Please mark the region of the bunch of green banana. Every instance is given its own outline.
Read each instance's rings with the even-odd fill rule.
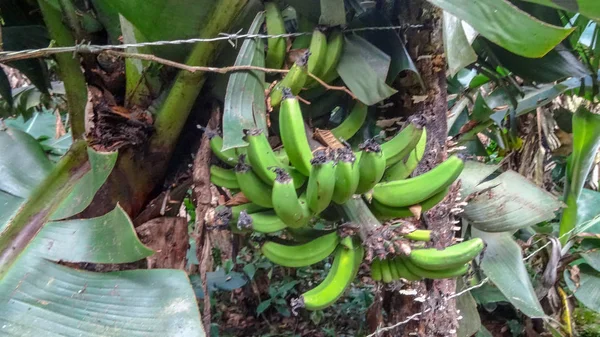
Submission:
[[[272,68],[279,69],[283,67],[286,55],[286,39],[282,37],[278,37],[276,38],[269,38],[267,41],[267,49],[265,59],[265,66],[268,68]],[[265,12],[266,30],[268,35],[278,35],[285,34],[286,31],[283,17],[276,3],[270,2],[265,2]]]
[[[328,257],[336,248],[340,242],[340,238],[336,232],[332,232],[315,239],[306,243],[300,244],[293,242],[286,241],[284,242],[268,241],[262,244],[261,251],[267,259],[276,264],[287,267],[303,267],[311,265],[321,261]]]
[[[418,142],[415,148],[409,153],[407,157],[388,167],[385,172],[382,181],[391,181],[405,179],[416,169],[423,156],[424,155],[427,141],[427,133],[425,128],[423,128],[422,133]]]
[[[353,241],[352,237],[345,237],[336,250],[332,265],[325,279],[316,287],[302,294],[297,304],[311,311],[320,310],[330,306],[341,297],[346,289],[352,282],[355,279],[364,256],[364,250],[361,245]]]
[[[239,189],[239,186],[236,175],[234,170],[230,169],[226,169],[215,165],[211,165],[210,170],[210,179],[213,184],[217,186],[232,189]]]
[[[423,128],[415,123],[409,123],[406,127],[397,134],[390,140],[381,145],[381,149],[384,155],[386,163],[386,168],[404,159],[410,152],[414,150],[417,144],[420,140],[423,132]]]

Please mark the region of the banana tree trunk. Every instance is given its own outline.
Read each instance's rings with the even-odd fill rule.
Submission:
[[[433,168],[447,157],[445,142],[447,135],[447,109],[446,60],[444,54],[442,27],[442,11],[423,0],[397,0],[394,9],[400,16],[400,22],[424,26],[418,29],[410,29],[406,32],[407,48],[419,71],[426,87],[424,91],[417,80],[407,86],[404,82],[399,105],[410,114],[418,115],[424,118],[428,136],[427,147],[424,157],[413,175],[418,175]],[[396,336],[414,334],[420,336],[455,336],[458,325],[455,300],[446,301],[444,297],[456,291],[456,280],[436,280],[421,282],[416,286],[417,293],[426,295],[426,302],[414,301],[414,297],[403,295],[397,292],[390,292],[383,296],[383,308],[388,308],[388,324],[393,324],[404,320],[409,316],[435,306],[436,310],[430,310],[391,334]],[[451,197],[426,213],[426,226],[437,233],[434,246],[439,248],[451,245],[453,235],[450,210],[455,199]],[[428,95],[424,101],[415,103],[411,98],[416,95]]]

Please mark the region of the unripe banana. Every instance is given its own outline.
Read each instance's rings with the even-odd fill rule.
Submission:
[[[269,94],[269,103],[272,108],[279,106],[283,98],[282,88],[288,88],[291,90],[292,94],[297,95],[301,91],[305,84],[308,77],[307,63],[309,58],[310,53],[307,50],[302,56],[298,58],[284,78],[273,87]]]
[[[257,129],[252,129],[250,130],[245,130],[245,138],[249,145],[247,148],[247,154],[248,160],[254,171],[263,181],[269,185],[273,185],[276,175],[274,171],[275,168],[285,169],[294,178],[294,183],[297,188],[303,185],[306,180],[306,177],[298,172],[292,167],[286,166],[282,164],[272,150],[267,138],[261,130]]]
[[[335,185],[332,200],[338,204],[342,204],[352,197],[357,189],[360,178],[360,174],[354,153],[347,147],[336,149],[336,158],[337,162],[335,168]]]
[[[415,216],[412,211],[411,213],[410,206],[400,207],[392,207],[381,203],[374,198],[371,202],[370,207],[376,217],[381,220],[386,220],[398,218],[403,218]],[[424,212],[432,208],[444,199],[449,192],[449,188],[447,188],[427,199],[419,203],[421,207],[421,212]]]
[[[433,279],[438,279],[453,278],[467,273],[469,266],[468,264],[464,264],[457,267],[440,270],[430,270],[424,269],[416,265],[407,259],[403,261],[406,266],[408,270],[414,274],[424,278]]]
[[[480,254],[484,247],[484,243],[482,239],[478,238],[474,238],[448,247],[442,250],[438,250],[434,248],[422,249],[413,249],[409,256],[409,260],[418,267],[433,271],[450,269],[454,269],[458,268],[474,259],[478,255]]]
[[[273,208],[275,212],[288,227],[295,228],[302,227],[308,224],[310,217],[310,212],[306,200],[298,197],[290,175],[283,170],[277,168],[277,176],[274,183],[271,195]]]
[[[404,179],[410,176],[410,175],[416,168],[423,157],[426,147],[427,137],[427,133],[424,127],[419,141],[416,146],[408,155],[405,159],[399,161],[386,169],[382,181],[391,181]]]
[[[273,206],[271,199],[271,187],[263,182],[254,172],[251,166],[245,164],[245,156],[241,155],[238,163],[235,168],[237,180],[240,188],[246,197],[252,202],[260,206],[268,208],[272,208]]]
[[[381,147],[383,153],[386,161],[386,168],[398,162],[403,159],[415,148],[421,137],[423,130],[421,127],[413,123],[411,123],[390,140],[382,144]]]
[[[306,309],[311,311],[324,309],[337,301],[343,294],[346,289],[352,282],[355,278],[364,255],[364,249],[359,245],[352,245],[352,238],[348,237],[342,241],[350,241],[350,244],[340,244],[337,248],[331,269],[330,269],[326,278],[316,287],[302,294],[301,299]]]
[[[386,161],[379,144],[372,139],[370,139],[359,145],[361,150],[360,158],[358,163],[359,175],[360,176],[358,185],[355,194],[362,194],[371,190],[381,179],[385,170]]]
[[[235,166],[238,161],[238,155],[236,149],[229,149],[225,151],[222,151],[223,143],[223,139],[217,133],[213,133],[209,135],[210,140],[209,143],[212,151],[215,155],[219,159],[230,166]]]
[[[432,230],[420,230],[418,229],[410,233],[403,235],[405,238],[410,240],[427,242],[431,241]]]
[[[213,184],[217,186],[231,189],[235,189],[239,188],[239,186],[234,170],[222,168],[211,164],[210,171],[210,179]]]
[[[282,164],[283,165],[288,166],[289,164],[289,159],[286,152],[284,148],[281,148],[277,150],[273,150],[273,152],[275,156]]]
[[[389,283],[393,281],[389,263],[389,260],[385,259],[383,260],[381,260],[381,265],[382,279],[384,283]]]
[[[252,214],[263,211],[268,210],[268,208],[261,206],[251,202],[248,203],[242,204],[230,207],[232,215],[232,220],[236,222],[236,224],[239,217],[239,216],[242,211],[246,211],[247,214]]]
[[[362,126],[365,120],[367,115],[368,107],[363,103],[357,100],[350,113],[344,121],[340,125],[330,131],[338,140],[345,141],[349,139],[356,134]]]
[[[381,281],[382,279],[381,260],[377,259],[374,259],[371,263],[371,278],[375,281]]]
[[[445,190],[455,181],[463,170],[464,164],[462,160],[456,156],[452,156],[431,170],[416,177],[407,179],[390,182],[383,182],[376,185],[373,189],[373,198],[382,204],[393,207],[403,207],[418,204]]]
[[[340,240],[336,232],[332,232],[307,243],[296,245],[292,243],[286,244],[279,243],[272,241],[268,241],[261,246],[261,251],[265,257],[274,263],[286,267],[303,267],[311,265],[323,260],[334,251]]]
[[[281,106],[279,117],[280,137],[289,159],[290,163],[301,173],[306,176],[309,176],[312,167],[311,162],[313,155],[307,138],[301,109],[297,98],[293,95],[289,89],[283,88],[284,96]]]
[[[268,46],[265,58],[265,67],[270,68],[281,69],[285,60],[286,54],[286,39],[282,37],[270,38],[266,41]],[[277,4],[268,1],[265,5],[265,17],[267,34],[272,35],[278,35],[285,34],[286,32],[284,21]]]
[[[398,273],[399,277],[405,279],[409,281],[417,281],[422,279],[423,278],[413,273],[409,270],[404,262],[405,259],[401,257],[398,257],[393,260],[393,264],[394,264]]]
[[[249,215],[252,220],[251,226],[249,228],[256,232],[263,233],[272,233],[283,230],[287,227],[280,218],[276,215],[274,211],[269,210],[261,212],[254,213]]]
[[[392,278],[392,280],[399,280],[400,278],[398,271],[394,262],[394,260],[389,259],[388,262],[389,267]]]
[[[332,199],[335,185],[335,169],[331,154],[326,150],[316,150],[314,156],[314,157],[311,161],[312,167],[308,181],[306,193],[306,199],[310,210],[315,214],[319,214],[328,207]]]
[[[313,32],[309,49],[311,55],[308,60],[307,66],[308,68],[308,72],[320,78],[323,74],[323,70],[327,56],[327,37],[320,26],[313,30]],[[311,84],[316,82],[313,78],[309,77],[306,81],[305,86],[310,86]]]
[[[327,47],[327,53],[322,72],[322,74],[320,77],[324,82],[329,84],[339,77],[337,70],[337,66],[341,57],[343,51],[344,41],[344,36],[342,32],[339,28],[335,28],[331,33],[328,40]]]

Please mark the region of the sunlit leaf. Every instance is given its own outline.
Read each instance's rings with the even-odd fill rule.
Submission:
[[[579,287],[573,282],[571,272],[567,267],[564,272],[564,279],[570,291],[574,294],[577,299],[587,307],[595,311],[600,312],[600,272],[585,264],[579,264],[579,274],[578,272]]]
[[[597,0],[522,0],[559,9],[563,9],[575,13],[580,13],[588,17],[596,19],[600,19],[600,8],[599,4]]]
[[[514,306],[526,315],[530,317],[545,317],[545,314],[537,298],[535,291],[532,286],[529,274],[522,259],[522,252],[520,247],[513,239],[511,234],[507,232],[501,233],[491,233],[482,231],[472,228],[472,235],[481,238],[486,242],[487,246],[481,262],[481,267],[485,273],[490,279]]]
[[[494,179],[478,185],[476,189],[477,195],[465,206],[463,215],[475,228],[491,232],[499,232],[510,231],[534,225],[540,222],[553,219],[556,211],[563,205],[551,194],[537,186],[519,174],[513,171],[507,171]]]
[[[266,107],[264,93],[265,73],[260,71],[253,71],[249,72],[239,72],[235,73],[230,76],[225,97],[223,121],[223,150],[238,147],[247,146],[243,139],[243,129],[260,128],[266,132]],[[260,40],[246,39],[243,43],[237,58],[235,65],[251,65],[264,67],[264,41]],[[264,12],[260,12],[256,16],[248,31],[251,34],[258,33],[264,19]]]
[[[359,100],[367,105],[373,105],[397,92],[396,90],[388,86],[385,82],[387,76],[390,63],[390,57],[386,54],[364,39],[358,36],[351,35],[345,37],[344,50],[337,68],[338,72],[346,85],[356,95]]]
[[[471,64],[477,60],[477,56],[466,36],[460,19],[449,13],[444,10],[443,23],[444,45],[446,52],[448,65],[450,76],[454,76],[458,71]]]
[[[522,11],[506,0],[427,0],[431,3],[442,8],[470,25],[483,36],[511,52],[527,57],[542,57],[570,34],[573,29],[554,26],[541,21]]]

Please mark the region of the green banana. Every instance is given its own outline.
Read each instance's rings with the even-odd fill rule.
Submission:
[[[254,172],[251,166],[245,164],[245,155],[240,155],[239,161],[235,168],[237,180],[240,188],[246,197],[252,202],[260,206],[268,208],[272,208],[273,206],[271,199],[271,187],[263,182]]]
[[[432,279],[438,279],[453,278],[467,273],[470,264],[464,264],[457,267],[440,270],[430,270],[424,269],[414,264],[414,263],[407,259],[403,261],[408,270],[415,275],[425,278]]]
[[[403,236],[407,239],[415,241],[420,241],[427,242],[431,241],[431,234],[432,234],[431,230],[416,230],[412,232],[404,235]]]
[[[398,162],[406,157],[415,147],[419,141],[423,132],[423,128],[413,123],[411,123],[390,140],[382,144],[381,147],[383,153],[386,161],[386,168]]]
[[[387,220],[397,218],[401,218],[410,217],[414,216],[410,209],[411,206],[399,207],[394,207],[388,206],[380,202],[375,199],[371,200],[370,207],[376,217],[381,220]],[[449,188],[445,188],[445,189],[441,191],[429,198],[419,203],[421,207],[421,211],[424,212],[432,208],[444,199],[449,192]]]
[[[344,36],[342,32],[339,28],[335,28],[330,34],[327,44],[327,53],[322,72],[322,74],[320,77],[324,82],[329,84],[339,77],[337,70],[337,66],[341,57],[343,51],[344,43]]]
[[[463,170],[464,164],[462,160],[456,156],[452,156],[431,170],[416,177],[407,179],[390,182],[383,182],[376,185],[373,189],[373,198],[382,204],[393,207],[403,207],[418,204],[445,190],[455,181]]]
[[[389,259],[388,261],[391,277],[392,275],[392,280],[396,280],[400,279],[400,274],[399,276],[398,270],[395,265],[394,260]]]
[[[235,166],[238,161],[238,152],[243,151],[240,147],[239,150],[241,151],[236,151],[236,149],[229,149],[225,151],[222,151],[223,141],[222,137],[215,133],[209,135],[210,140],[209,141],[210,146],[212,151],[215,155],[219,159],[230,166]]]
[[[330,269],[326,278],[316,287],[304,293],[300,297],[305,308],[312,311],[316,310],[320,310],[330,306],[341,297],[346,289],[352,282],[355,278],[364,255],[364,249],[359,245],[354,246],[352,243],[352,238],[348,237],[341,241],[350,241],[345,244],[340,244],[337,248],[331,269]]]
[[[371,263],[371,278],[375,281],[381,281],[382,279],[381,260],[377,259],[374,259]]]
[[[478,238],[474,238],[448,247],[442,250],[438,250],[434,248],[420,249],[413,249],[409,256],[409,260],[418,267],[434,271],[458,268],[474,259],[478,255],[480,254],[484,247],[484,243],[482,239]]]
[[[335,184],[335,165],[328,150],[316,150],[314,156],[314,157],[311,161],[312,167],[308,181],[306,193],[306,199],[310,210],[315,214],[319,214],[327,208],[332,200]]]
[[[332,197],[333,201],[338,204],[343,204],[354,195],[360,179],[360,174],[354,153],[347,147],[336,149],[336,160],[337,160],[335,168],[335,185]]]
[[[320,78],[323,74],[323,70],[324,66],[327,56],[327,37],[323,31],[321,27],[316,27],[313,31],[311,42],[309,47],[310,55],[307,65],[308,72],[313,75]],[[309,86],[316,82],[313,78],[309,77],[306,81],[306,86]]]
[[[302,113],[298,99],[294,96],[288,88],[283,88],[284,95],[279,115],[279,119],[280,137],[289,159],[290,163],[301,173],[306,176],[309,176],[311,169],[311,160],[313,156],[306,134]]]
[[[350,113],[344,121],[340,125],[330,131],[338,140],[345,141],[349,139],[356,134],[362,126],[365,120],[367,115],[368,107],[363,103],[357,100]]]
[[[239,186],[234,170],[222,168],[218,166],[211,165],[210,170],[210,180],[214,185],[231,189],[235,189],[239,188]]]
[[[372,139],[370,139],[359,145],[361,152],[358,164],[359,176],[359,182],[355,194],[362,194],[371,190],[381,179],[385,170],[386,161],[379,144]]]
[[[389,260],[385,259],[383,260],[381,260],[381,265],[382,279],[384,283],[389,283],[393,281],[389,263]]]
[[[289,164],[289,159],[286,152],[284,148],[281,148],[277,150],[273,150],[273,152],[276,158],[284,165],[288,166]]]
[[[303,185],[306,180],[305,176],[301,174],[293,168],[285,165],[277,158],[272,149],[267,138],[261,130],[257,129],[252,129],[250,130],[245,130],[245,140],[250,144],[247,148],[247,154],[248,160],[254,171],[266,184],[273,185],[276,175],[273,170],[276,168],[286,169],[293,178],[294,180],[294,185],[298,188]]]
[[[407,268],[405,263],[404,262],[404,258],[400,257],[398,257],[393,260],[394,267],[395,266],[398,273],[399,277],[405,279],[409,281],[417,281],[422,279],[423,278],[413,273]]]
[[[285,60],[286,54],[286,39],[282,37],[270,38],[267,41],[267,50],[265,58],[265,66],[268,68],[281,69]],[[286,32],[284,21],[281,13],[277,5],[271,1],[264,4],[266,13],[265,16],[267,34],[272,35],[278,35],[285,34]]]
[[[252,221],[251,229],[256,232],[263,233],[273,233],[284,229],[287,227],[280,218],[276,215],[274,211],[269,210],[267,211],[259,212],[250,214]]]
[[[303,198],[298,198],[293,182],[289,174],[281,169],[277,169],[277,176],[274,183],[271,195],[273,208],[274,208],[275,212],[288,227],[295,228],[302,227],[308,224],[310,217],[310,212],[306,200]]]
[[[273,241],[266,241],[261,247],[262,254],[268,259],[274,263],[286,267],[303,267],[311,265],[323,260],[333,252],[339,243],[340,240],[336,232],[332,232],[323,236],[306,243],[298,245],[277,243]]]
[[[426,147],[427,137],[427,133],[425,128],[423,128],[423,131],[419,140],[416,146],[408,155],[405,159],[399,161],[386,169],[382,181],[391,181],[404,179],[410,176],[411,173],[415,170],[422,158],[424,154]]]
[[[232,220],[233,220],[237,223],[239,216],[242,211],[246,211],[247,214],[252,214],[263,211],[268,210],[268,208],[260,206],[254,203],[250,202],[248,203],[242,204],[230,207],[232,214]]]
[[[299,94],[307,81],[308,75],[307,65],[310,53],[307,51],[302,56],[298,58],[284,78],[273,87],[269,94],[268,103],[272,108],[279,106],[283,98],[283,88],[289,88],[294,95]]]

